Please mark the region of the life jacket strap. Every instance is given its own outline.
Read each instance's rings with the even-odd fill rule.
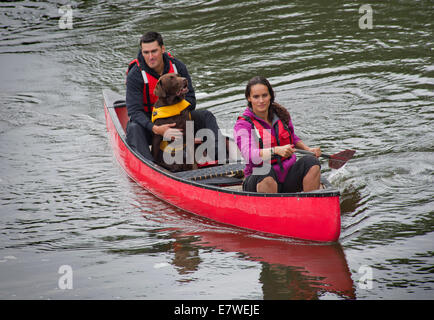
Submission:
[[[176,66],[174,62],[172,62],[173,70],[174,68],[174,73],[178,74],[178,72]]]
[[[243,119],[250,123],[255,132],[256,137],[258,141],[259,147],[261,150],[264,147],[263,140],[258,130],[250,117],[244,116],[239,116],[239,118]],[[284,169],[282,163],[282,157],[278,155],[273,155],[271,158],[271,163],[273,164],[277,162],[281,171],[285,170]],[[277,145],[281,145],[278,137],[276,137],[276,138]],[[278,135],[278,130],[276,129],[277,125],[275,128],[276,135]]]
[[[150,102],[150,98],[149,81],[146,73],[143,69],[142,70],[139,65],[140,70],[141,69],[141,73],[144,81],[146,96],[146,105],[148,108],[148,113],[151,109],[152,105]]]

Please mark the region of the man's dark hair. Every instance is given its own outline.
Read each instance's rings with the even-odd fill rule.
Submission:
[[[144,43],[150,43],[156,41],[157,41],[160,47],[164,46],[163,39],[160,33],[152,31],[150,31],[141,36],[139,45],[141,48],[141,44]]]

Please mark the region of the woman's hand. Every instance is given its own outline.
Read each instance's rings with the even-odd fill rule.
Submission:
[[[321,149],[319,148],[308,148],[308,151],[312,152],[317,158],[321,156]]]
[[[274,153],[278,155],[285,158],[289,158],[295,152],[294,145],[292,145],[288,144],[288,145],[274,147]]]

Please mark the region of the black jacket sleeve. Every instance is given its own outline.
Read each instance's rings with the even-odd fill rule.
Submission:
[[[144,111],[143,102],[143,95],[144,81],[140,70],[135,64],[128,73],[126,85],[126,103],[129,119],[139,124],[144,128],[150,131],[152,130],[153,124],[148,117]]]

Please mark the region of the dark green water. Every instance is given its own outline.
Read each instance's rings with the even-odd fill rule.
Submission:
[[[433,3],[429,1],[377,1],[372,3],[372,29],[359,28],[361,2],[321,1],[96,1],[0,2],[0,108],[0,299],[418,299],[434,299],[434,211],[433,206],[434,132],[434,84]],[[339,245],[317,245],[286,239],[276,239],[219,225],[180,211],[156,199],[128,178],[113,158],[108,142],[102,105],[102,90],[108,88],[123,93],[126,65],[137,55],[139,35],[150,29],[160,31],[170,52],[187,64],[196,90],[199,108],[207,108],[215,113],[222,128],[231,130],[239,112],[244,109],[243,91],[248,80],[255,75],[265,75],[275,87],[278,101],[290,110],[297,134],[310,146],[321,146],[324,152],[333,153],[349,148],[357,150],[355,158],[339,171],[330,171],[325,163],[323,173],[341,190],[342,230]],[[73,289],[61,289],[59,268],[64,265],[72,267]],[[58,11],[65,4],[71,5],[71,29],[65,28],[65,11]]]

